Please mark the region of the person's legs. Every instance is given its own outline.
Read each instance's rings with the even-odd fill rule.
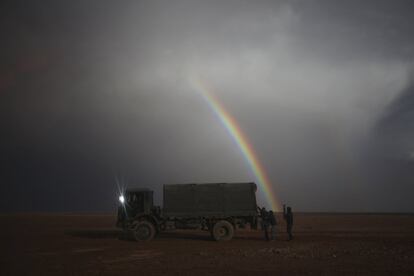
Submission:
[[[276,227],[277,226],[273,225],[271,227],[271,239],[274,240],[276,239]]]
[[[264,228],[265,238],[268,242],[269,239],[268,226],[269,225],[264,225]]]
[[[293,237],[292,234],[292,225],[287,225],[287,230],[289,238],[290,241]]]

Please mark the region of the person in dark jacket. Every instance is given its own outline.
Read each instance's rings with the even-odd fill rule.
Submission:
[[[293,236],[292,235],[293,219],[293,215],[291,207],[287,207],[287,209],[285,205],[283,205],[283,208],[284,218],[286,222],[287,226],[287,232],[289,237],[288,240],[292,240]]]
[[[277,223],[276,218],[272,210],[270,210],[268,214],[268,219],[271,229],[271,239],[272,241],[276,240],[276,227]]]
[[[268,242],[269,238],[269,234],[268,232],[269,224],[269,218],[268,213],[264,207],[260,210],[260,213],[262,221],[262,231],[263,229],[265,236],[265,238]]]

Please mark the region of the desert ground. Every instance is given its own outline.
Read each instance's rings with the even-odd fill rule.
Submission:
[[[246,230],[239,230],[233,240],[226,242],[214,242],[208,232],[189,230],[184,230],[161,233],[154,241],[141,243],[121,238],[120,233],[114,226],[116,218],[112,215],[94,214],[2,214],[0,218],[1,258],[0,275],[414,275],[414,215],[402,214],[295,214],[294,240],[288,241],[284,229],[284,223],[279,215],[278,238],[273,242],[265,242],[262,231]]]

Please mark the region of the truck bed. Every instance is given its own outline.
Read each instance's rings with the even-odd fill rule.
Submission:
[[[164,198],[163,215],[169,217],[217,217],[240,216],[251,216],[256,215],[256,198],[255,194],[257,187],[255,183],[214,183],[210,184],[176,184],[164,185]]]

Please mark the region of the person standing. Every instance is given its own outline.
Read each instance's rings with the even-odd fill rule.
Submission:
[[[262,230],[264,231],[265,237],[266,240],[269,241],[269,232],[268,234],[269,222],[268,213],[264,207],[263,207],[260,212],[262,221]]]
[[[272,241],[276,240],[276,227],[277,223],[276,218],[272,210],[270,210],[268,214],[268,218],[271,229],[271,239]]]
[[[283,210],[284,218],[286,222],[287,226],[288,240],[292,240],[293,236],[292,234],[293,220],[293,215],[291,207],[287,207],[286,209],[286,205],[283,205]]]

